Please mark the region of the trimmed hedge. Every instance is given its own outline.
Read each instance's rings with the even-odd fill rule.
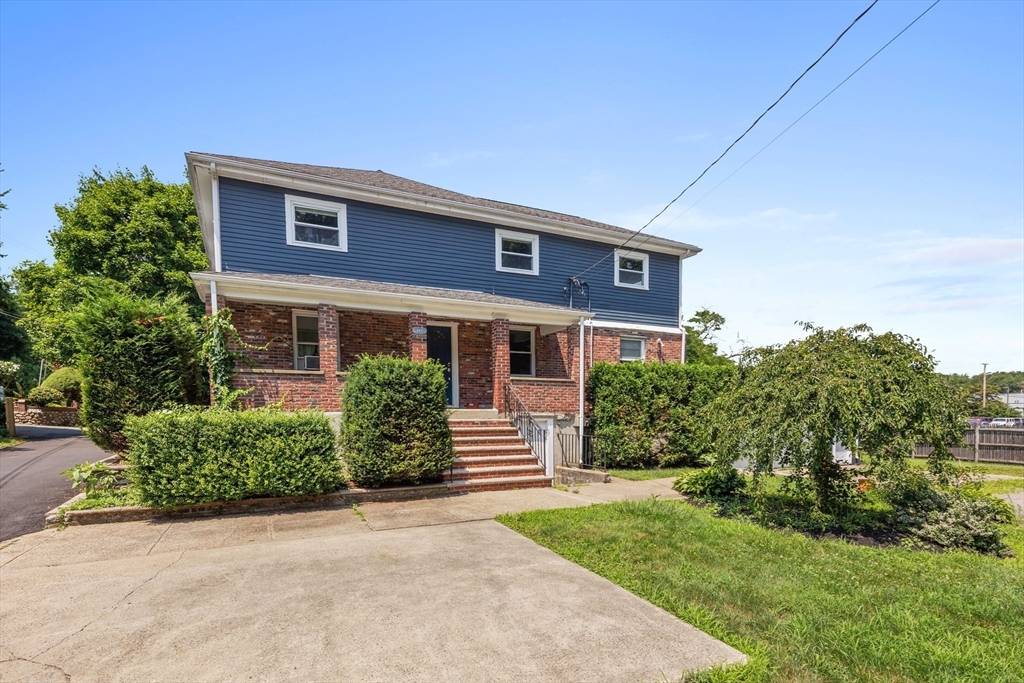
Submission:
[[[329,420],[323,413],[312,411],[287,413],[271,409],[233,411],[221,409],[181,408],[128,417],[124,431],[129,443],[127,458],[129,463],[128,476],[148,505],[166,507],[258,497],[317,495],[338,489],[341,484],[341,464],[337,452],[335,435]]]
[[[26,399],[26,404],[34,406],[40,406],[57,405],[62,406],[66,405],[64,394],[56,388],[44,386],[37,386],[30,390]]]
[[[81,304],[74,317],[74,337],[80,351],[78,366],[83,377],[81,418],[87,435],[101,448],[122,452],[127,445],[121,432],[126,418],[186,404],[208,404],[208,384],[200,358],[200,339],[197,326],[180,298],[172,297],[162,300],[131,297],[111,291],[97,293]]]
[[[363,357],[350,369],[344,390],[341,428],[344,457],[351,480],[362,486],[373,487],[425,483],[440,480],[444,470],[451,467],[454,457],[448,418],[445,380],[441,366],[432,360],[422,363],[401,358],[380,355]]]
[[[707,445],[698,437],[698,411],[731,384],[734,367],[697,364],[663,363],[596,363],[591,370],[587,388],[588,399],[592,409],[590,426],[593,433],[602,440],[610,459],[609,466],[625,468],[668,467],[697,463],[708,451]]]
[[[73,367],[64,367],[56,370],[46,377],[40,386],[58,390],[63,396],[65,404],[69,404],[73,401],[77,402],[81,402],[81,389],[82,377],[78,370]]]

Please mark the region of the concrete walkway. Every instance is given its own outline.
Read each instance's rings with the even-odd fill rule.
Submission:
[[[76,428],[17,425],[17,435],[29,440],[17,446],[0,449],[0,542],[23,534],[41,530],[45,513],[72,497],[75,493],[69,481],[59,474],[81,462],[102,460],[110,455],[97,447]]]
[[[677,680],[684,670],[743,660],[742,654],[616,586],[489,519],[503,512],[585,505],[615,499],[673,495],[667,481],[615,482],[581,487],[579,495],[551,489],[475,493],[423,501],[366,504],[358,508],[204,519],[81,526],[26,535],[0,547],[0,681],[607,681]]]

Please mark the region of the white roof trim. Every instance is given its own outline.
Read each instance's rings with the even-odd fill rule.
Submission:
[[[371,203],[485,222],[507,227],[542,231],[611,244],[619,245],[628,237],[623,233],[551,219],[527,216],[518,213],[365,185],[245,162],[199,153],[186,153],[187,165],[205,235],[203,194],[196,186],[196,181],[204,180],[199,169],[205,170],[208,178],[210,164],[216,164],[217,175],[269,185]],[[694,256],[702,250],[697,247],[650,235],[641,248],[645,251],[671,254],[686,258]]]
[[[540,308],[529,306],[467,300],[413,294],[349,289],[333,286],[265,280],[250,276],[233,275],[226,273],[190,273],[197,290],[203,300],[209,294],[211,281],[216,281],[218,295],[227,299],[296,305],[332,304],[344,309],[398,313],[421,312],[433,317],[484,320],[507,318],[511,323],[565,325],[593,315],[587,311]]]
[[[683,334],[683,331],[679,328],[668,326],[651,325],[627,323],[608,320],[591,320],[588,324],[596,328],[604,328],[628,331],[640,331],[667,334]]]

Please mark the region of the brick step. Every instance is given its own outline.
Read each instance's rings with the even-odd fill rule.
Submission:
[[[465,427],[469,428],[478,427],[507,427],[511,425],[510,421],[506,419],[480,420],[466,420],[448,419],[449,424],[453,429]]]
[[[444,473],[444,480],[449,481],[457,480],[476,481],[482,479],[530,476],[543,476],[545,470],[537,464],[531,465],[467,468],[456,468]]]
[[[488,456],[530,456],[535,454],[529,450],[529,446],[520,441],[518,445],[462,445],[456,446],[455,455],[460,458],[473,457],[484,458]]]
[[[502,466],[534,465],[538,462],[537,458],[531,454],[516,455],[494,454],[496,455],[481,456],[456,457],[453,462],[453,466],[457,468],[468,468]]]
[[[462,492],[475,491],[504,490],[545,487],[550,487],[553,481],[551,477],[539,476],[525,476],[521,477],[495,478],[479,480],[454,480],[449,483],[449,490]]]
[[[453,439],[453,445],[457,447],[462,446],[490,446],[513,445],[523,445],[523,439],[518,434],[505,436],[465,436],[456,435]]]
[[[456,427],[451,430],[453,435],[457,437],[482,436],[514,436],[519,434],[518,430],[514,427],[508,425],[501,427],[472,427],[468,428]]]

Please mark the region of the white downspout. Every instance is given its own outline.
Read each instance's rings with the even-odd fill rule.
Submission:
[[[580,463],[582,466],[584,451],[584,392],[585,370],[584,358],[585,346],[585,336],[584,317],[581,315],[579,325],[579,354],[580,358],[579,363],[579,453]]]
[[[218,310],[217,291],[217,286],[215,280],[211,280],[210,283],[211,305],[211,313],[216,314]]]
[[[221,247],[221,229],[220,212],[219,189],[219,178],[215,163],[210,163],[210,169],[212,176],[212,201],[213,223],[214,259],[214,272],[222,272]]]
[[[686,330],[683,324],[683,265],[685,257],[680,255],[679,262],[679,302],[678,322],[681,335],[681,363],[686,364]]]

